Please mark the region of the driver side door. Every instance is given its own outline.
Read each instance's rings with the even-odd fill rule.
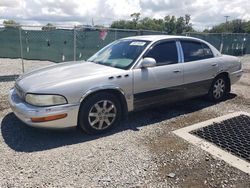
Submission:
[[[141,68],[140,67],[133,69],[133,76],[134,82],[133,86],[134,100],[134,108],[137,109],[143,108],[145,106],[151,106],[149,105],[164,103],[178,99],[180,95],[183,91],[182,87],[183,81],[183,67],[180,59],[178,54],[178,50],[176,41],[163,41],[153,45],[145,54],[142,58],[150,57],[156,59],[156,66],[153,67]]]

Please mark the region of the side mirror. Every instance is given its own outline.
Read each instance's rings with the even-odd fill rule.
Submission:
[[[152,58],[147,57],[143,59],[141,63],[141,68],[145,68],[152,67],[156,66],[156,60],[153,58]]]

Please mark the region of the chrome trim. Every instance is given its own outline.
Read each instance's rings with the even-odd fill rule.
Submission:
[[[177,49],[178,53],[179,63],[183,63],[184,61],[184,56],[181,44],[179,40],[176,41]]]
[[[82,97],[80,99],[80,103],[89,95],[95,92],[108,89],[114,89],[119,91],[125,98],[127,101],[127,99],[124,92],[120,87],[111,85],[107,85],[105,86],[95,87],[91,89],[84,93]]]
[[[128,94],[130,93],[125,94],[125,93],[120,87],[111,85],[105,85],[107,86],[102,86],[93,88],[84,93],[80,99],[79,103],[80,102],[81,103],[86,97],[95,92],[104,90],[109,89],[111,89],[119,91],[124,97],[127,104],[127,108],[128,112],[130,112],[134,110],[133,98],[133,94]]]
[[[176,41],[176,45],[178,57],[178,63],[181,63],[181,55],[179,46],[178,41]]]

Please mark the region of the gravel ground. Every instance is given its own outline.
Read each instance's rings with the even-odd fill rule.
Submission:
[[[228,99],[218,104],[211,103],[202,98],[181,102],[171,106],[165,106],[134,113],[129,116],[128,120],[111,132],[101,136],[89,136],[76,129],[56,131],[35,129],[27,126],[20,122],[11,112],[7,103],[7,91],[14,85],[10,77],[6,78],[2,76],[20,74],[20,60],[0,59],[0,74],[5,80],[0,83],[0,119],[1,123],[0,144],[0,187],[169,187],[250,187],[250,176],[194,146],[175,136],[171,131],[202,121],[236,111],[243,111],[250,112],[250,56],[243,56],[242,61],[245,74],[239,82],[232,87],[232,93]],[[25,66],[27,70],[50,64],[50,62],[39,62],[33,63],[25,60]]]
[[[0,68],[1,66],[0,72],[0,76],[4,76],[17,75],[22,74],[22,60],[20,59],[16,59],[0,58]],[[48,61],[24,60],[23,59],[24,66],[24,70],[25,72],[49,65],[54,64],[54,63]]]

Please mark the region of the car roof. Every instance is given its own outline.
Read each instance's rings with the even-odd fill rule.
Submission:
[[[187,39],[198,40],[202,41],[202,40],[192,37],[183,36],[171,35],[144,35],[140,36],[135,36],[123,38],[124,39],[142,40],[153,41],[151,42],[155,41],[167,39]]]
[[[206,44],[210,47],[212,51],[215,56],[221,56],[221,53],[213,46],[209,43],[201,39],[197,38],[184,36],[170,35],[144,35],[140,36],[134,36],[121,39],[122,40],[130,39],[133,40],[143,40],[152,42],[156,42],[161,40],[174,39],[185,39],[195,41],[201,42]]]

